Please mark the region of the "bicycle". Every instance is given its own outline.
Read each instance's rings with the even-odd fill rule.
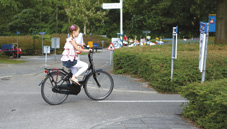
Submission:
[[[47,74],[43,79],[39,85],[40,87],[41,85],[41,94],[44,101],[51,105],[57,105],[62,103],[67,99],[68,95],[77,95],[81,92],[81,87],[83,87],[86,94],[90,99],[95,100],[102,100],[108,97],[112,92],[114,87],[114,83],[113,79],[111,75],[105,71],[101,69],[95,69],[93,59],[93,52],[89,52],[88,54],[89,64],[90,62],[89,67],[85,73],[82,80],[78,82],[81,85],[79,85],[75,83],[70,83],[70,79],[72,76],[71,70],[69,68],[68,71],[64,70],[64,67],[61,69],[54,68],[50,69],[45,69],[45,73],[48,73]]]

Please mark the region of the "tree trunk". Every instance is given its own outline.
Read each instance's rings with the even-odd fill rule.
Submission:
[[[86,22],[84,22],[84,33],[86,36]]]
[[[217,6],[216,21],[216,30],[215,43],[227,43],[227,0],[218,0],[217,2]]]

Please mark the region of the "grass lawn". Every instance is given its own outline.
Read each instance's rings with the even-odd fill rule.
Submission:
[[[15,64],[24,63],[28,61],[26,61],[14,59],[0,58],[0,64]]]

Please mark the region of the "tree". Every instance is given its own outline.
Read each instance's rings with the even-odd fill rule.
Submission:
[[[31,33],[35,30],[32,29],[37,27],[35,25],[39,23],[38,19],[35,18],[39,16],[37,14],[35,10],[36,9],[25,9],[23,10],[19,13],[13,17],[12,22],[11,21],[8,25],[8,27],[10,30],[19,31],[23,33]]]
[[[104,21],[104,16],[106,15],[107,11],[103,11],[101,8],[101,2],[100,4],[99,0],[95,1],[97,0],[65,0],[63,5],[65,9],[66,13],[68,16],[69,20],[69,24],[71,24],[71,21],[72,19],[73,23],[79,23],[77,22],[83,23],[84,30],[84,34],[86,34],[87,30],[87,25],[89,25],[91,20],[99,20],[99,23],[103,23]]]
[[[12,19],[14,15],[18,13],[19,9],[22,5],[18,2],[15,0],[0,0],[0,18],[1,16],[0,25],[0,35],[4,35],[9,33],[7,29],[7,25]],[[15,30],[14,33],[16,33]]]
[[[216,30],[215,43],[227,43],[227,0],[218,0],[217,2],[217,6],[216,21]]]

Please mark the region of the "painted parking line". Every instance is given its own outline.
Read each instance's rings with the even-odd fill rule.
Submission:
[[[175,103],[190,102],[187,100],[101,100],[103,101],[99,101],[97,102],[106,103]]]

